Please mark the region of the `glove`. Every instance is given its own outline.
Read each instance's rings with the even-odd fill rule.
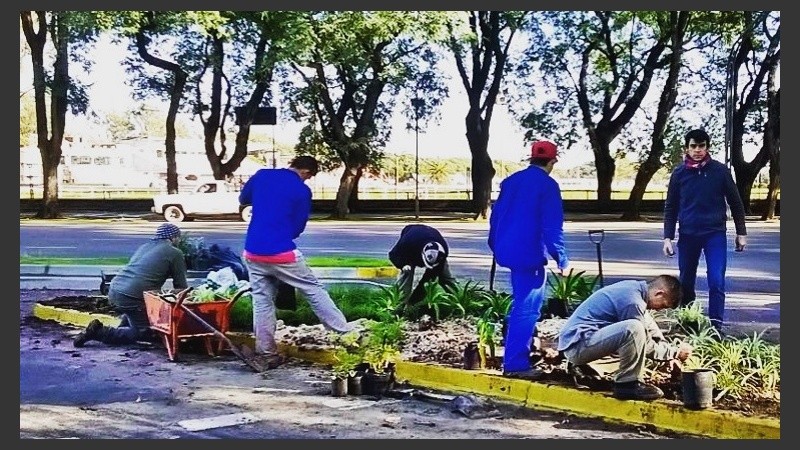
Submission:
[[[680,361],[684,361],[689,358],[692,354],[693,348],[690,344],[684,342],[679,345],[678,351],[676,355],[676,359]]]
[[[674,256],[674,250],[672,244],[672,240],[668,238],[665,238],[663,242],[663,251],[664,255],[670,257]]]
[[[737,235],[735,241],[735,251],[738,252],[742,252],[747,244],[745,235]]]

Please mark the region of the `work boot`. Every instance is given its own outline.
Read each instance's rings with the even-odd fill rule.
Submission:
[[[642,382],[637,380],[637,381],[617,383],[614,384],[613,393],[614,397],[621,400],[654,400],[663,397],[664,395],[663,391],[656,386]]]
[[[503,374],[504,377],[518,379],[529,380],[533,381],[542,379],[547,373],[540,368],[535,366],[529,369],[520,371],[504,371]]]
[[[99,340],[102,331],[104,327],[101,321],[94,319],[87,326],[85,330],[78,334],[75,338],[73,342],[74,347],[79,348],[84,346],[87,341],[94,340]]]
[[[286,362],[287,358],[285,356],[275,353],[270,354],[257,354],[251,358],[252,363],[253,362],[261,368],[261,371],[265,371],[274,369],[280,366]]]

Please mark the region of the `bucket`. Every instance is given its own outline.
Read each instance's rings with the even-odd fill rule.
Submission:
[[[713,370],[708,368],[699,368],[681,371],[681,380],[684,406],[691,409],[703,409],[711,407],[713,402],[714,374]]]
[[[466,347],[464,351],[463,358],[463,368],[467,370],[476,370],[481,369],[481,361],[477,342],[469,342]]]

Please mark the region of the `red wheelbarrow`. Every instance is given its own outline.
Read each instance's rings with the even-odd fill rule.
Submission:
[[[162,335],[164,343],[168,353],[169,360],[174,362],[177,358],[179,344],[182,340],[199,338],[204,340],[206,350],[210,356],[215,356],[224,350],[227,345],[239,357],[241,352],[226,336],[229,329],[230,317],[230,312],[234,304],[244,293],[249,292],[249,288],[239,291],[230,299],[221,299],[217,301],[203,302],[196,302],[186,301],[192,288],[188,288],[176,294],[156,291],[144,291],[144,297],[147,314],[152,330]]]

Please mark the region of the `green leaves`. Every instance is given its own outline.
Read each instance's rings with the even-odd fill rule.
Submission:
[[[566,275],[561,275],[551,270],[547,282],[549,288],[548,301],[559,301],[563,310],[563,314],[569,315],[574,308],[591,295],[594,291],[600,276],[589,276],[585,275],[585,271],[575,272],[573,267]]]

